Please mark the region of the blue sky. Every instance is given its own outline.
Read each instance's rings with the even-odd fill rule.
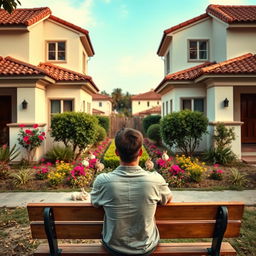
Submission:
[[[256,4],[256,0],[32,0],[21,0],[22,8],[31,7],[49,6],[55,16],[59,17],[89,30],[90,36],[96,55],[92,57],[89,62],[88,74],[92,76],[99,89],[111,93],[114,88],[120,88],[125,92],[127,91],[132,94],[142,93],[156,87],[163,78],[163,61],[156,53],[164,30],[179,23],[204,13],[208,4],[230,4],[235,5],[252,4]]]

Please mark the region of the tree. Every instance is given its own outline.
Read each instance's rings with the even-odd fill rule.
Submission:
[[[120,88],[115,88],[112,93],[113,106],[113,110],[117,110],[117,111],[119,110],[120,102],[120,101],[122,97],[122,89]]]
[[[4,9],[11,14],[14,9],[16,9],[18,4],[21,5],[20,1],[18,0],[0,0],[0,8],[4,7],[2,8]]]
[[[100,92],[102,93],[101,94],[108,96],[110,96],[109,93],[108,93],[104,90]]]

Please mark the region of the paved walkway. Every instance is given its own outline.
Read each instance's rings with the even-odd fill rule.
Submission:
[[[246,190],[244,191],[173,191],[174,198],[174,202],[199,202],[222,201],[243,201],[247,205],[252,205],[256,206],[256,190]],[[71,196],[72,192],[5,192],[0,194],[0,207],[23,207],[32,202],[37,203],[47,203],[68,203],[88,202],[91,200],[83,201],[72,201]]]

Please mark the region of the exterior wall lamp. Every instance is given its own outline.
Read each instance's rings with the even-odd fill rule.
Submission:
[[[223,100],[224,106],[224,107],[228,107],[229,105],[229,101],[226,97],[224,101]]]
[[[26,100],[23,100],[22,105],[22,109],[27,109],[28,103]]]

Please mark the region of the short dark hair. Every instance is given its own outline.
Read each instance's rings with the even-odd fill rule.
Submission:
[[[123,128],[117,132],[115,138],[115,143],[118,154],[119,152],[120,159],[124,162],[128,163],[132,162],[136,160],[138,156],[143,143],[143,137],[141,133],[137,130],[130,128]]]

